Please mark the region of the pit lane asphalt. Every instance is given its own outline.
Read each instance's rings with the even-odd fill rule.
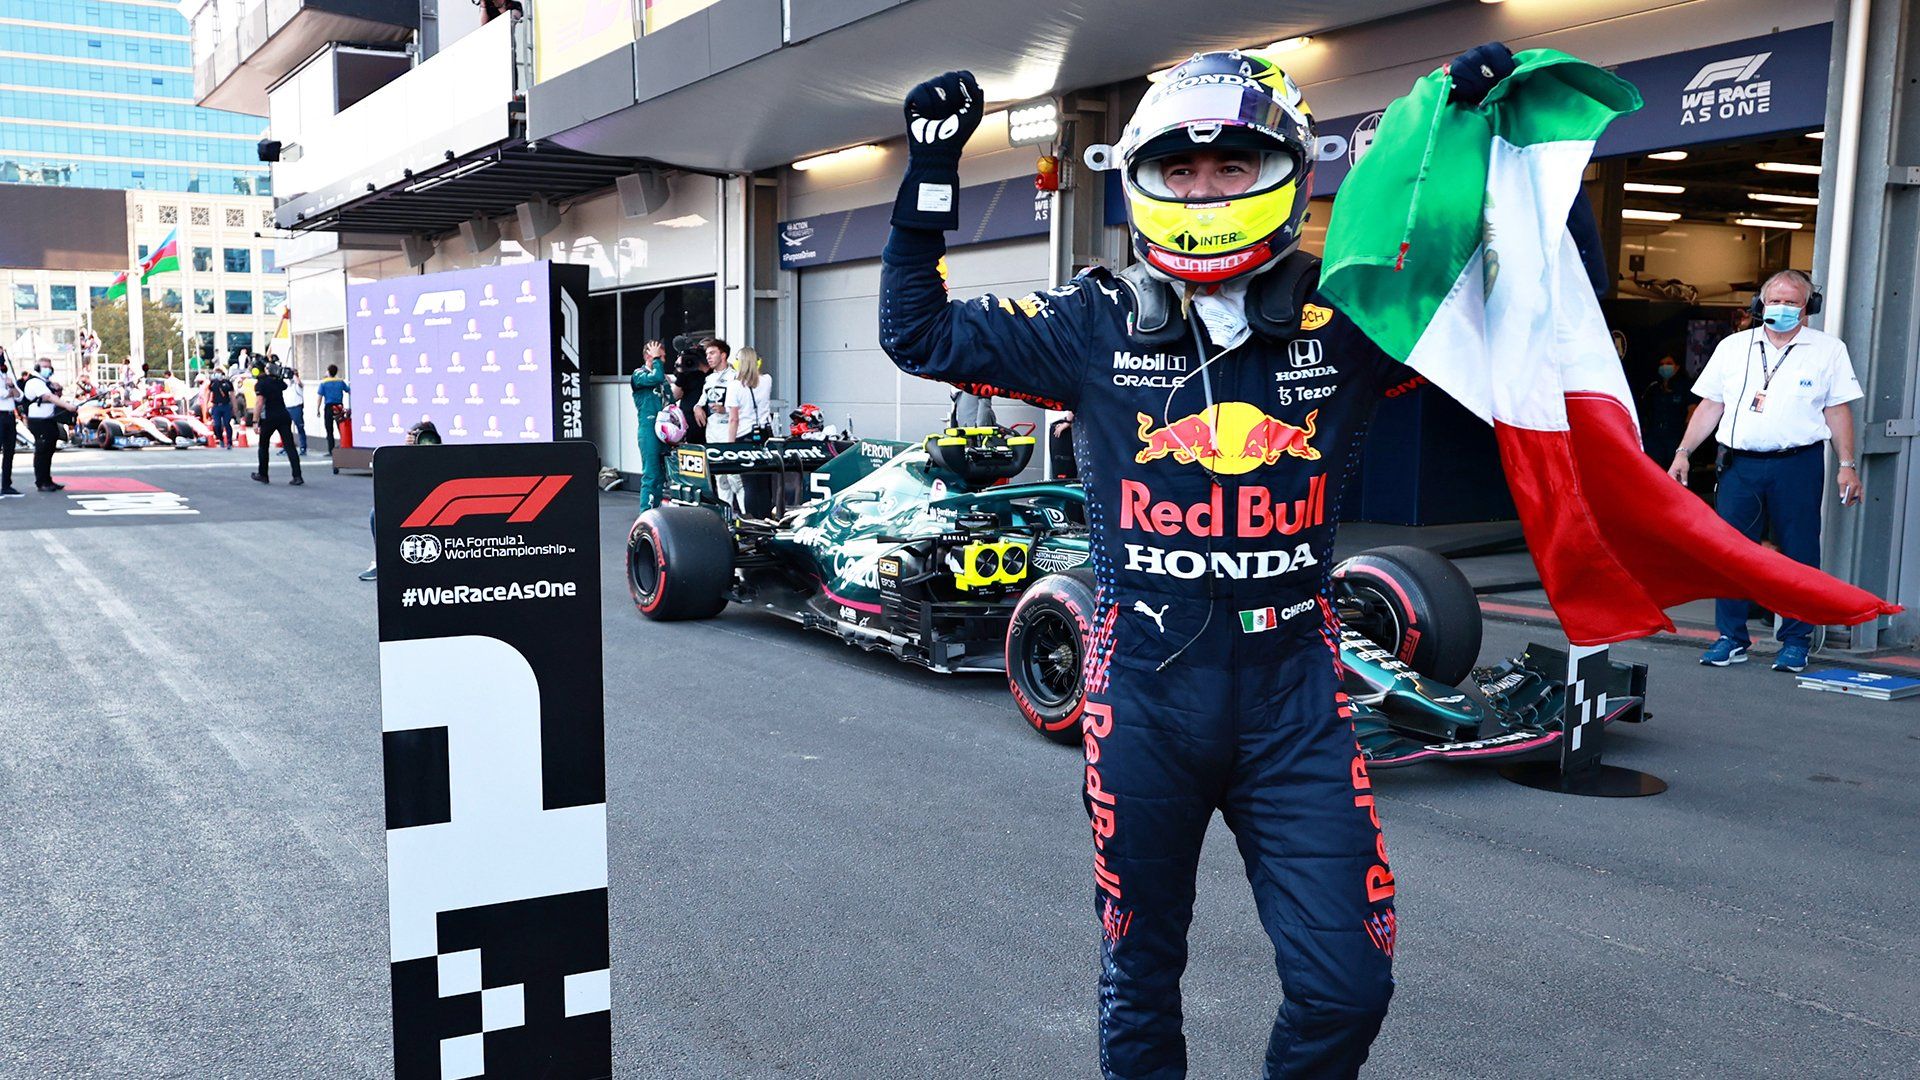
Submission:
[[[0,1077],[337,1077],[390,1075],[374,588],[353,579],[366,562],[370,481],[309,466],[306,489],[254,485],[218,452],[61,455],[75,475],[132,477],[187,497],[197,517],[80,519],[55,495],[0,502],[5,668],[0,680]],[[679,626],[645,623],[628,604],[618,559],[633,496],[602,497],[616,1052],[621,1077],[1075,1077],[1092,1075],[1096,928],[1077,753],[1031,736],[992,677],[938,678],[753,613]],[[1917,707],[1802,692],[1763,666],[1708,671],[1677,646],[1627,644],[1617,654],[1651,664],[1653,722],[1616,737],[1609,760],[1662,775],[1673,789],[1651,800],[1586,800],[1521,789],[1483,768],[1424,766],[1377,776],[1399,888],[1399,990],[1368,1077],[1908,1077],[1920,1052],[1915,836],[1920,736]],[[1279,989],[1231,838],[1216,822],[1203,862],[1186,996],[1194,1077],[1254,1076]],[[1517,651],[1538,630],[1490,622],[1485,657]]]

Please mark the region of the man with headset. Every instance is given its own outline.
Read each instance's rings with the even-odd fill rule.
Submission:
[[[1688,480],[1688,456],[1712,432],[1724,451],[1715,507],[1722,518],[1752,540],[1761,540],[1770,530],[1785,555],[1809,566],[1819,565],[1825,443],[1831,438],[1838,460],[1836,481],[1842,505],[1853,506],[1860,498],[1851,402],[1864,397],[1843,341],[1804,324],[1807,317],[1820,312],[1823,297],[1804,272],[1788,269],[1770,276],[1750,303],[1756,326],[1722,339],[1692,389],[1702,399],[1687,426],[1668,473],[1683,484]],[[1746,599],[1720,599],[1716,607],[1717,641],[1701,656],[1701,664],[1722,667],[1747,661],[1751,641],[1746,622],[1750,606]],[[1782,644],[1773,669],[1797,673],[1807,666],[1812,626],[1786,619],[1777,633]]]

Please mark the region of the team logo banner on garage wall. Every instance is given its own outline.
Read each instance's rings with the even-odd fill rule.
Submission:
[[[375,504],[395,1066],[397,1080],[535,1076],[571,1080],[611,1076],[610,987],[596,450],[588,442],[496,447],[387,447],[375,454]]]
[[[879,256],[890,233],[891,202],[779,223],[781,269],[794,270]],[[950,247],[1048,234],[1051,220],[1051,195],[1033,190],[1030,179],[1019,178],[961,187],[957,200],[961,227],[947,236]]]

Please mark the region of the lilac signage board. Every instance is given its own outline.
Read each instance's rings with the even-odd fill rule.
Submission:
[[[580,314],[586,295],[586,268],[539,261],[389,279],[349,286],[347,338],[354,446],[361,449],[403,444],[407,430],[422,420],[431,420],[446,443],[496,445],[584,438],[584,381],[579,358]]]

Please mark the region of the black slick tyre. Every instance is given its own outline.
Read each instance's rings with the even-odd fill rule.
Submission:
[[[1091,571],[1076,569],[1041,577],[1022,593],[1009,623],[1006,645],[1006,667],[1010,692],[1021,714],[1036,731],[1057,743],[1074,744],[1081,740],[1080,720],[1085,696],[1083,665],[1089,633],[1095,617],[1096,586]]]
[[[663,621],[712,618],[724,609],[733,576],[733,540],[720,514],[704,508],[667,505],[648,510],[637,519],[630,532],[627,548],[627,574],[631,597],[642,614],[651,619]]]
[[[1473,588],[1458,568],[1447,558],[1425,549],[1401,545],[1370,549],[1342,562],[1334,571],[1337,592],[1363,614],[1347,622],[1420,674],[1447,684],[1456,684],[1467,677],[1478,660],[1482,637],[1482,616]]]

